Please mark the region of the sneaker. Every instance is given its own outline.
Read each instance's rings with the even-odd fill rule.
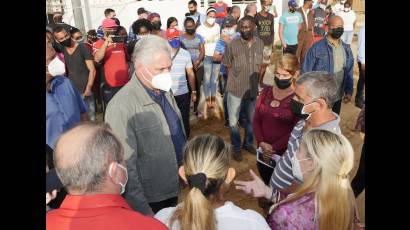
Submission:
[[[249,152],[254,155],[256,155],[256,150],[254,146],[244,146],[243,149],[247,150]]]
[[[243,159],[242,155],[240,151],[238,152],[234,151],[233,154],[233,156],[234,160],[239,162],[243,160]]]

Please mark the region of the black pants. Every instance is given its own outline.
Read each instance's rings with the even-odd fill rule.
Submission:
[[[338,114],[339,115],[340,115],[341,107],[342,99],[337,101],[336,101],[333,106],[332,109],[332,111]]]
[[[358,62],[359,72],[359,77],[357,85],[357,89],[355,99],[355,105],[361,108],[363,104],[363,95],[365,80],[365,71],[361,69],[361,64],[362,63]]]
[[[365,188],[365,143],[364,141],[362,148],[361,156],[358,170],[351,184],[355,197],[357,197]]]
[[[297,47],[298,49],[298,44],[294,45],[286,45],[288,46],[284,49],[283,50],[283,54],[288,53],[295,55],[296,55]]]
[[[175,207],[176,206],[178,201],[178,197],[174,197],[163,201],[151,203],[149,203],[149,205],[153,211],[155,213],[156,213],[161,210],[165,208],[171,207]]]
[[[195,79],[197,95],[197,99],[195,103],[194,104],[194,111],[197,111],[198,104],[199,104],[200,90],[203,79],[204,71],[204,67],[202,66],[198,68],[198,69],[195,73]]]
[[[177,96],[174,96],[175,99],[178,107],[181,113],[185,131],[187,138],[189,138],[190,134],[189,112],[190,110],[190,101],[191,99],[189,91],[188,93]]]
[[[257,168],[260,175],[265,184],[269,186],[271,177],[274,170],[275,169],[273,169],[262,164],[258,162],[257,163]]]
[[[104,104],[104,107],[105,109],[108,104],[108,103],[114,96],[122,87],[123,86],[117,87],[111,87],[105,84],[101,86],[101,92],[102,96],[101,97]]]

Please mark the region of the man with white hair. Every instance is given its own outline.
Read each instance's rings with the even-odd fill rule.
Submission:
[[[270,186],[266,186],[262,180],[251,170],[252,181],[236,181],[236,188],[241,190],[255,197],[264,197],[276,202],[280,199],[280,190],[290,194],[294,188],[294,182],[302,183],[294,175],[293,163],[295,155],[299,148],[302,137],[304,133],[311,129],[322,129],[341,134],[341,131],[339,126],[340,118],[336,113],[332,112],[332,108],[336,97],[337,85],[335,79],[331,77],[329,73],[324,71],[314,71],[305,73],[297,80],[295,88],[295,95],[291,101],[290,107],[293,113],[301,119],[295,126],[291,133],[286,151],[278,162],[275,168],[271,178]]]
[[[172,63],[171,58],[171,47],[165,39],[155,35],[148,35],[136,43],[133,53],[133,59],[135,70],[130,80],[112,99],[108,105],[105,116],[105,121],[110,124],[114,132],[124,145],[124,149],[129,179],[125,192],[125,197],[132,208],[146,215],[151,215],[166,207],[176,206],[179,189],[178,167],[182,164],[182,153],[186,140],[181,114],[171,90],[172,82],[170,71]]]

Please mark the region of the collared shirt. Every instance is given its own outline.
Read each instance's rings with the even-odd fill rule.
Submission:
[[[275,200],[278,198],[278,191],[281,189],[288,188],[296,178],[294,178],[292,171],[292,166],[291,159],[296,153],[299,148],[300,142],[304,133],[303,129],[306,123],[305,119],[301,119],[295,126],[292,132],[288,142],[288,146],[286,151],[277,164],[272,175],[270,183],[273,193],[272,199]],[[340,121],[340,117],[335,113],[333,113],[336,119],[327,122],[313,129],[321,129],[330,131],[341,135],[341,131],[339,125]]]
[[[251,98],[256,98],[258,91],[258,82],[260,66],[262,64],[262,60],[264,45],[263,41],[257,37],[254,37],[254,41],[250,48],[247,41],[241,38],[235,39],[229,43],[222,61],[223,65],[230,66],[230,70],[228,74],[227,91],[233,94],[234,96],[242,98],[243,96],[247,96]]]
[[[126,230],[130,229],[135,230],[139,229],[144,230],[166,230],[167,228],[162,223],[151,217],[141,215],[141,214],[132,210],[127,203],[124,198],[119,195],[109,194],[98,194],[96,195],[87,195],[81,196],[67,195],[64,200],[59,209],[57,209],[47,212],[46,217],[46,229],[53,230],[53,229],[64,230],[82,230],[97,229],[102,230],[117,229]]]
[[[365,26],[364,24],[360,31],[358,35],[358,60],[361,64],[365,64]]]
[[[143,86],[146,91],[153,100],[160,105],[162,110],[164,114],[169,127],[176,154],[176,158],[178,163],[178,165],[182,165],[183,152],[183,148],[186,142],[186,138],[184,134],[183,128],[180,121],[178,116],[174,109],[170,105],[165,96],[165,92],[160,90],[160,93],[158,94],[148,88],[144,84]]]
[[[73,86],[71,82],[68,78],[61,76],[57,76],[52,79],[51,84],[51,92],[46,91],[46,142],[53,150],[55,146],[55,142],[62,132],[70,128],[80,121],[80,114],[87,112],[87,108],[80,94]]]
[[[344,77],[344,72],[345,54],[344,49],[340,40],[339,43],[332,43],[329,38],[328,36],[327,38],[328,43],[332,48],[333,55],[334,71],[333,69],[334,76],[337,86],[338,92],[336,96],[338,100],[342,98],[343,94],[343,86],[342,88]]]

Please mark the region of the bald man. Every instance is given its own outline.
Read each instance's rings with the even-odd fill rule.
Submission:
[[[53,229],[65,230],[74,229],[98,229],[102,230],[115,229],[167,229],[163,224],[153,218],[144,216],[139,213],[132,210],[121,195],[125,190],[125,186],[128,179],[128,175],[125,166],[123,147],[118,139],[112,132],[107,124],[84,123],[76,126],[60,136],[57,142],[55,153],[55,166],[57,174],[69,193],[64,200],[60,208],[47,213],[46,220],[46,229]]]
[[[329,31],[325,37],[314,44],[308,51],[304,61],[302,64],[302,73],[313,71],[326,71],[332,74],[336,81],[338,89],[333,110],[335,113],[340,114],[342,98],[345,103],[350,103],[353,91],[353,76],[354,58],[350,46],[340,39],[344,31],[342,18],[338,16],[332,16],[328,21]]]

